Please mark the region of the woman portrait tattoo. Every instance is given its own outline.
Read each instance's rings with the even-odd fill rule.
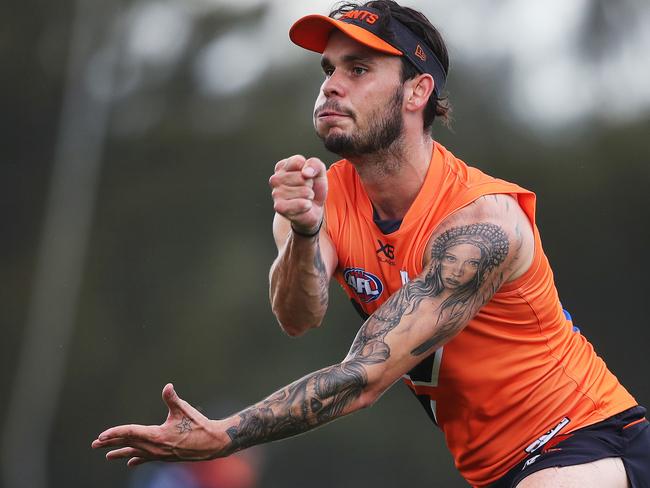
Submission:
[[[431,252],[432,266],[427,276],[433,287],[433,295],[440,295],[446,291],[449,295],[441,305],[441,311],[466,303],[476,296],[481,286],[490,272],[503,263],[508,253],[509,247],[507,236],[503,230],[496,225],[487,223],[479,223],[450,229],[442,234],[434,241]]]
[[[497,277],[488,293],[481,289],[492,272],[505,261],[509,251],[509,242],[506,234],[499,226],[488,223],[477,223],[449,229],[436,238],[432,246],[430,268],[424,280],[428,289],[429,296],[440,296],[443,300],[438,309],[439,313],[437,323],[442,326],[435,335],[412,351],[414,355],[422,354],[442,339],[453,334],[456,328],[470,318],[477,308],[483,305],[492,294],[497,291],[502,283],[502,276]]]

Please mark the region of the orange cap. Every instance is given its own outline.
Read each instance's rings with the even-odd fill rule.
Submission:
[[[368,7],[362,7],[358,9],[348,11],[336,19],[321,15],[308,15],[295,22],[289,32],[290,39],[300,47],[323,54],[333,29],[337,29],[358,42],[373,49],[390,55],[403,56],[421,73],[430,73],[434,80],[434,91],[439,97],[446,80],[446,71],[435,54],[424,41],[406,26],[394,18],[381,19],[382,14],[379,10]],[[381,27],[387,21],[389,25]]]
[[[401,56],[402,52],[376,35],[362,27],[331,18],[327,16],[314,14],[303,17],[294,23],[289,32],[289,36],[292,42],[301,47],[316,52],[321,53],[325,50],[329,37],[335,28],[357,41],[373,49],[389,54]]]

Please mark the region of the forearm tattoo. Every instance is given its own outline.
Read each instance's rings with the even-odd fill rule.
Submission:
[[[429,351],[454,335],[500,287],[504,278],[500,266],[505,260],[510,249],[506,233],[498,226],[486,222],[451,228],[436,238],[432,247],[430,263],[424,276],[408,282],[387,300],[361,327],[344,362],[310,374],[275,393],[261,402],[239,413],[239,424],[226,430],[232,442],[232,451],[298,434],[319,426],[348,412],[348,407],[361,396],[368,383],[367,366],[386,362],[391,356],[390,346],[384,341],[388,333],[400,324],[405,316],[418,312],[424,300],[437,299],[433,317],[422,314],[421,320],[434,320],[436,325],[432,336],[411,351],[412,356],[419,356]],[[318,248],[313,265],[323,275],[324,265]]]
[[[346,407],[359,397],[367,383],[367,375],[361,361],[353,360],[329,367],[308,375],[275,393],[261,402],[239,413],[240,423],[226,430],[232,442],[232,450],[236,451],[256,444],[285,438],[305,432],[342,415],[345,411]]]
[[[314,267],[317,272],[318,278],[318,297],[320,305],[324,307],[328,305],[328,287],[329,281],[326,268],[322,258],[318,236],[317,238],[314,259]]]

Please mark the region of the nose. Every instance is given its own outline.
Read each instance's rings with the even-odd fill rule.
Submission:
[[[463,263],[456,263],[452,269],[452,272],[455,277],[461,277],[464,273],[465,272],[464,265]]]
[[[342,98],[345,94],[345,89],[341,80],[341,76],[337,75],[337,70],[335,70],[323,83],[321,88],[323,93],[327,98],[335,97],[337,96]]]

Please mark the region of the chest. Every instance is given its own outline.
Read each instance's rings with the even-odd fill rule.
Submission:
[[[342,245],[337,249],[339,260],[336,278],[349,296],[353,300],[368,314],[372,313],[405,283],[420,273],[430,232],[420,229],[408,229],[402,228],[390,234],[383,234],[374,222],[355,220],[347,225],[340,241]]]

